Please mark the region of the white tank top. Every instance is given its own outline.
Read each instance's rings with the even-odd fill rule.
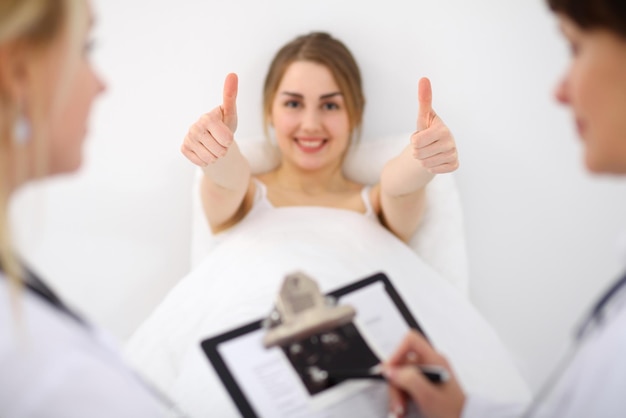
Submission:
[[[259,210],[270,209],[274,209],[274,207],[267,197],[267,187],[264,183],[257,179],[253,178],[256,188],[252,207],[249,213],[250,214]],[[367,185],[361,189],[361,197],[366,209],[366,211],[362,214],[367,217],[376,220],[378,223],[378,217],[374,212],[370,197],[371,186]]]

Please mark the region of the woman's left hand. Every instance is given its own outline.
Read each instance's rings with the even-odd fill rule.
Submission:
[[[452,172],[456,170],[459,166],[458,154],[454,137],[448,128],[432,108],[432,91],[430,82],[428,78],[423,78],[419,80],[418,91],[418,95],[419,107],[417,121],[417,130],[411,137],[411,141],[413,148],[413,155],[427,171],[433,174],[438,174]]]

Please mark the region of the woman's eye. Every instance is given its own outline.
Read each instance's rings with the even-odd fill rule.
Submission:
[[[324,103],[322,106],[324,110],[335,110],[339,109],[339,108],[338,104],[330,102],[328,103]]]
[[[294,100],[290,100],[286,102],[285,103],[285,107],[290,108],[296,108],[300,106],[300,104],[298,101]]]

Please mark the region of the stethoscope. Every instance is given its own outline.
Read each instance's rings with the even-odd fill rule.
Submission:
[[[130,377],[134,379],[155,398],[155,400],[165,408],[172,417],[181,418],[189,417],[167,396],[136,373],[121,363],[118,356],[114,354],[113,350],[103,337],[85,320],[79,315],[71,309],[35,274],[25,267],[22,270],[23,279],[23,283],[26,288],[49,303],[54,307],[77,322],[81,326],[86,328],[99,340],[104,344],[104,348],[111,351],[110,361],[116,363],[119,368],[127,371]],[[0,272],[3,272],[2,267],[0,264]]]
[[[554,388],[565,370],[570,364],[584,341],[596,330],[604,323],[610,310],[615,307],[621,302],[626,302],[626,273],[621,278],[612,285],[595,304],[588,315],[582,321],[575,334],[575,343],[567,356],[563,359],[539,392],[532,403],[526,410],[522,416],[524,418],[532,418]]]
[[[577,341],[581,341],[596,327],[602,324],[606,316],[606,314],[617,300],[616,296],[622,291],[626,289],[626,273],[622,278],[613,284],[596,303],[590,313],[580,325],[576,334]]]

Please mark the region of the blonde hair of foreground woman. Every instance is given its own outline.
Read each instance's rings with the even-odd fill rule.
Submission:
[[[22,272],[11,243],[8,215],[9,200],[13,192],[28,181],[56,174],[75,171],[81,164],[82,142],[85,135],[85,122],[91,100],[103,87],[98,79],[94,91],[78,92],[78,84],[84,87],[85,77],[94,76],[93,72],[85,73],[83,54],[87,52],[82,39],[88,30],[89,20],[85,18],[88,14],[86,1],[68,0],[0,0],[0,264],[16,290],[21,286]]]

